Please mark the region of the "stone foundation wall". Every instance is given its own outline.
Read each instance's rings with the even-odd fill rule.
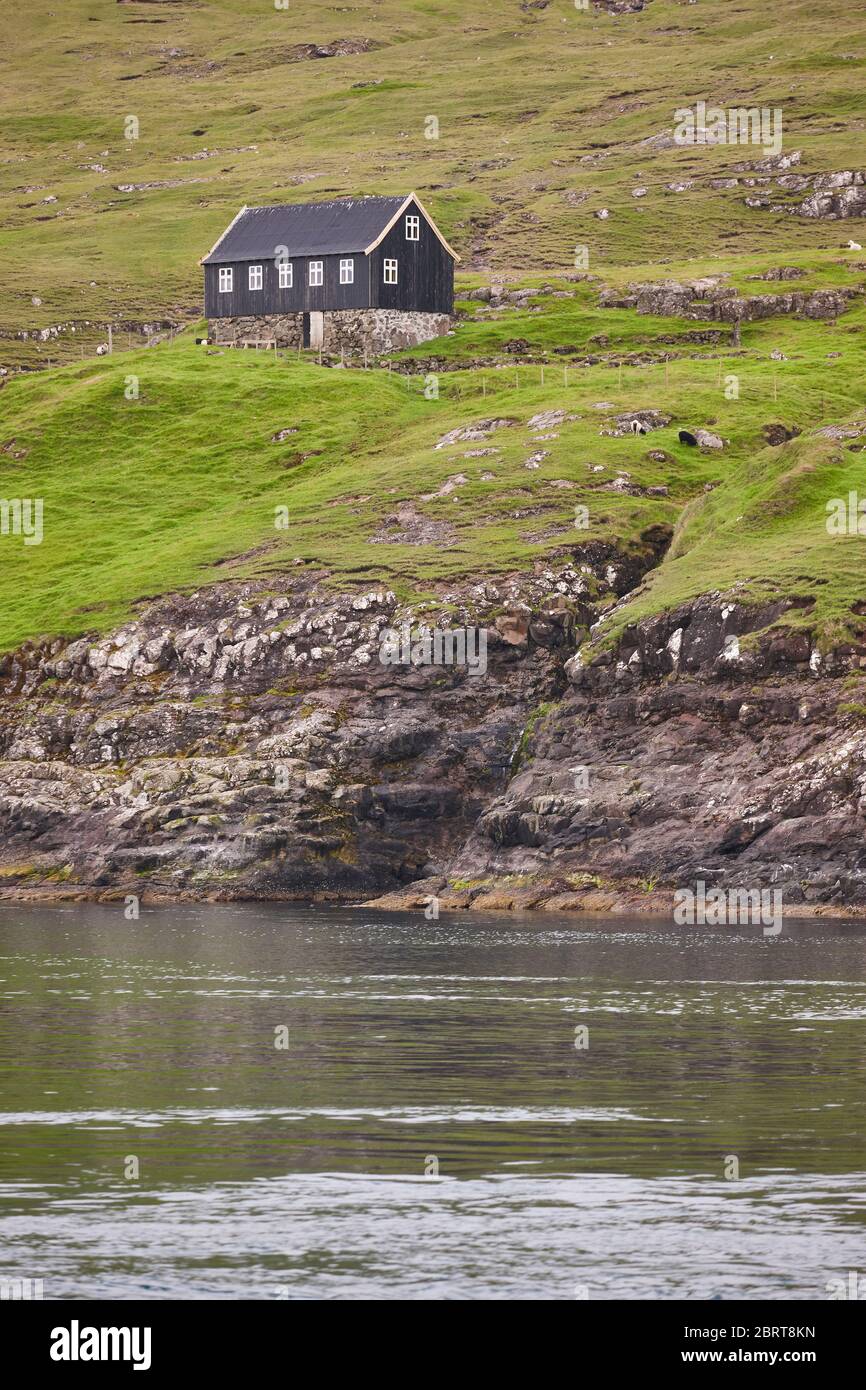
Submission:
[[[324,321],[324,351],[335,354],[344,353],[349,356],[384,353],[423,342],[448,332],[452,325],[452,320],[448,315],[423,312],[376,309],[326,311]]]
[[[448,332],[452,324],[450,316],[443,314],[379,309],[325,311],[323,349],[325,353],[350,357],[371,356],[424,342]],[[216,343],[233,347],[275,339],[278,347],[296,349],[303,345],[303,314],[285,314],[213,319],[209,324],[209,336]]]
[[[296,349],[302,346],[303,318],[301,313],[284,315],[251,316],[214,319],[209,322],[209,336],[215,343],[236,347],[247,341],[254,342],[275,339],[278,347]]]

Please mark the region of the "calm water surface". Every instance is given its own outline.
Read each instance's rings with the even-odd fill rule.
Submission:
[[[692,929],[620,919],[459,915],[428,923],[422,915],[255,905],[148,909],[133,923],[117,907],[25,908],[3,904],[0,923],[0,1276],[43,1278],[46,1297],[337,1298],[826,1298],[826,1281],[865,1268],[866,926],[795,923],[770,940],[757,928]],[[577,1028],[588,1028],[588,1048],[575,1049]]]

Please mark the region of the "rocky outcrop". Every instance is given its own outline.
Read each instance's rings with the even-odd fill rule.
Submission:
[[[26,647],[0,658],[0,884],[82,891],[244,896],[355,897],[406,883],[448,856],[468,833],[487,801],[507,780],[509,761],[532,708],[565,688],[564,662],[594,616],[589,597],[628,589],[654,555],[636,563],[602,546],[587,546],[582,565],[442,594],[450,625],[481,621],[486,635],[486,670],[476,675],[468,666],[384,663],[382,634],[417,619],[383,588],[338,595],[305,573],[257,585],[227,582],[152,604],[142,616],[108,637]]]
[[[771,268],[760,274],[745,277],[749,280],[771,282],[795,280],[805,278],[806,270],[796,266],[780,266]]]
[[[611,424],[603,427],[600,431],[601,436],[622,437],[629,435],[645,434],[654,430],[666,427],[672,421],[670,415],[651,408],[644,408],[616,416]]]
[[[743,199],[747,207],[788,215],[817,219],[833,220],[866,216],[866,173],[861,170],[847,170],[808,174],[797,168],[795,172],[789,172],[802,163],[801,151],[790,151],[731,166],[734,177],[710,178],[709,188],[719,191],[742,187],[754,190]],[[694,188],[694,179],[668,185],[669,191],[679,193]],[[765,276],[749,278],[781,279],[798,278],[800,275],[768,272]],[[665,137],[664,133],[641,144],[652,144],[654,139],[661,147]],[[779,196],[787,197],[789,201],[778,201]],[[808,195],[797,200],[795,195]]]
[[[378,42],[365,38],[350,38],[336,39],[323,44],[302,43],[292,46],[285,55],[285,61],[294,62],[353,55],[372,51],[382,46]]]
[[[866,663],[866,644],[821,653],[811,640],[806,599],[759,606],[717,593],[623,631],[615,644],[605,646],[598,605],[625,598],[664,551],[661,534],[630,557],[595,543],[581,548],[571,565],[440,592],[441,612],[426,624],[477,624],[486,636],[486,669],[427,664],[422,653],[397,666],[382,659],[388,634],[419,619],[383,586],[338,595],[306,570],[262,584],[229,581],[152,604],[121,630],[103,638],[25,647],[0,659],[0,893],[349,899],[386,895],[385,905],[413,905],[435,896],[441,907],[655,907],[672,887],[700,876],[708,885],[782,886],[788,906],[866,906],[866,728],[850,680]]]
[[[799,172],[782,174],[775,179],[775,185],[783,194],[794,195],[810,192],[800,201],[779,202],[773,200],[773,194],[770,190],[749,195],[744,199],[746,206],[790,215],[816,219],[834,220],[866,216],[866,174],[860,170],[845,170],[810,175]],[[800,162],[800,152],[793,152],[789,155],[771,156],[766,160],[749,165],[734,166],[740,170],[747,168],[777,174],[779,170]],[[741,182],[750,187],[766,187],[773,182],[770,177],[724,181],[727,187]]]
[[[812,186],[812,192],[795,210],[804,217],[834,220],[845,218],[866,216],[866,175],[861,171],[843,171],[815,176]]]
[[[613,290],[602,290],[599,301],[601,308],[630,308],[641,314],[650,314],[733,323],[742,323],[787,314],[795,314],[814,319],[835,319],[849,307],[851,299],[861,292],[850,288],[796,291],[774,294],[742,296],[732,287],[724,284],[721,277],[706,277],[686,283],[670,282],[628,284],[626,294]]]
[[[485,810],[452,872],[499,879],[523,875],[547,884],[547,897],[584,876],[593,892],[603,885],[678,885],[700,878],[716,886],[780,886],[787,904],[853,904],[866,907],[866,727],[861,716],[838,719],[842,674],[866,661],[866,646],[823,658],[811,645],[808,630],[784,628],[785,604],[757,609],[716,595],[627,631],[615,650],[587,662],[576,656],[567,665],[571,691],[535,726],[524,760],[505,793]],[[759,631],[762,641],[746,640]]]
[[[650,0],[592,0],[593,6],[614,15],[619,15],[639,12],[645,9]]]
[[[495,281],[489,286],[483,286],[464,292],[460,297],[469,301],[477,301],[495,310],[507,307],[530,308],[529,300],[540,297],[569,298],[573,297],[573,292],[557,290],[555,286],[548,284],[535,288],[531,287],[521,287],[513,290],[507,289],[502,283]],[[570,277],[579,280],[593,280],[598,277],[586,275]]]
[[[813,646],[808,629],[784,625],[797,604],[754,607],[720,595],[708,595],[692,604],[626,631],[614,650],[572,657],[566,664],[570,690],[538,713],[526,732],[507,789],[487,806],[442,883],[421,886],[444,907],[670,911],[673,890],[701,882],[721,889],[779,889],[787,913],[866,909],[866,707],[847,702],[845,675],[866,665],[866,644],[823,655]],[[412,905],[414,886],[385,905]]]

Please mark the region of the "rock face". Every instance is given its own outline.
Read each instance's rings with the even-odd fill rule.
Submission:
[[[746,206],[775,213],[815,219],[834,220],[866,216],[866,173],[862,170],[845,170],[810,174],[800,171],[786,172],[801,164],[802,155],[799,150],[768,156],[762,159],[734,165],[733,172],[740,177],[713,178],[708,181],[712,189],[720,191],[741,186],[762,191],[750,193],[743,200]],[[683,192],[694,186],[694,179],[667,185],[670,192]],[[749,278],[778,279],[800,278],[798,274],[777,273],[770,271],[764,275]],[[662,142],[663,135],[641,143]],[[788,195],[788,201],[773,201],[779,197]],[[790,195],[805,195],[799,201]]]
[[[787,906],[866,905],[866,728],[844,680],[866,660],[866,645],[819,655],[798,604],[757,607],[715,593],[624,632],[613,649],[586,642],[599,602],[627,594],[663,552],[661,536],[638,557],[590,544],[567,566],[441,593],[449,624],[477,624],[486,639],[486,669],[382,660],[388,634],[418,620],[383,587],[337,595],[305,571],[263,584],[228,581],[191,595],[165,598],[110,637],[25,647],[0,659],[0,882],[3,893],[360,899],[387,893],[386,905],[412,905],[432,894],[445,906],[653,906],[662,891],[697,880],[718,886],[782,887]]]
[[[414,879],[466,837],[488,797],[506,783],[509,760],[532,708],[565,686],[564,663],[593,614],[585,598],[590,587],[626,589],[641,572],[604,547],[588,547],[585,574],[573,566],[448,597],[452,626],[480,613],[513,614],[517,627],[502,634],[489,616],[484,675],[463,666],[382,664],[383,633],[413,619],[384,588],[338,595],[301,576],[259,586],[229,582],[154,604],[141,618],[105,638],[27,648],[0,658],[0,859],[5,867],[0,884],[74,883],[92,890],[240,895],[357,897]]]
[[[812,649],[808,630],[772,629],[784,615],[781,605],[764,611],[711,596],[625,633],[617,651],[590,665],[575,657],[566,665],[571,692],[535,726],[524,760],[504,793],[486,809],[452,870],[457,876],[487,874],[499,880],[520,874],[554,887],[588,875],[618,884],[658,878],[663,885],[688,885],[698,878],[717,886],[779,886],[786,904],[866,904],[866,726],[860,717],[836,718],[836,705],[844,696],[840,676],[860,652],[839,653],[828,664]],[[759,629],[769,629],[754,646],[744,639]]]
[[[748,207],[808,218],[831,220],[866,216],[866,174],[860,170],[846,170],[811,175],[800,173],[785,173],[775,179],[776,185],[784,194],[801,194],[811,190],[802,201],[774,202],[770,191],[748,196],[744,200]],[[799,152],[794,152],[789,156],[771,156],[766,160],[747,166],[734,166],[773,173],[801,161]],[[767,186],[773,181],[769,178],[746,178],[741,181],[749,187]]]
[[[732,287],[724,285],[719,277],[707,277],[687,283],[669,282],[629,284],[625,295],[613,290],[602,290],[599,302],[601,308],[633,308],[640,314],[650,314],[733,323],[741,323],[787,314],[797,314],[814,319],[834,319],[848,308],[851,300],[858,292],[850,289],[802,291],[772,294],[742,296]]]
[[[841,218],[866,216],[866,175],[861,171],[842,171],[817,176],[813,183],[813,191],[797,209],[799,214],[806,217],[836,220]]]

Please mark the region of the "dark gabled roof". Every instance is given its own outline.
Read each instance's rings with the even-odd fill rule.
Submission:
[[[346,198],[316,203],[243,208],[200,264],[219,264],[231,262],[263,260],[276,257],[279,247],[286,246],[289,257],[357,253],[367,253],[376,246],[405,207],[415,202],[444,246],[455,259],[459,259],[445,240],[414,194],[395,197]]]
[[[317,254],[362,253],[374,242],[387,224],[400,211],[406,197],[368,197],[356,199],[342,199],[316,203],[248,208],[241,212],[208,256],[204,258],[203,264],[273,258],[279,246],[287,246],[289,256],[308,256]]]

